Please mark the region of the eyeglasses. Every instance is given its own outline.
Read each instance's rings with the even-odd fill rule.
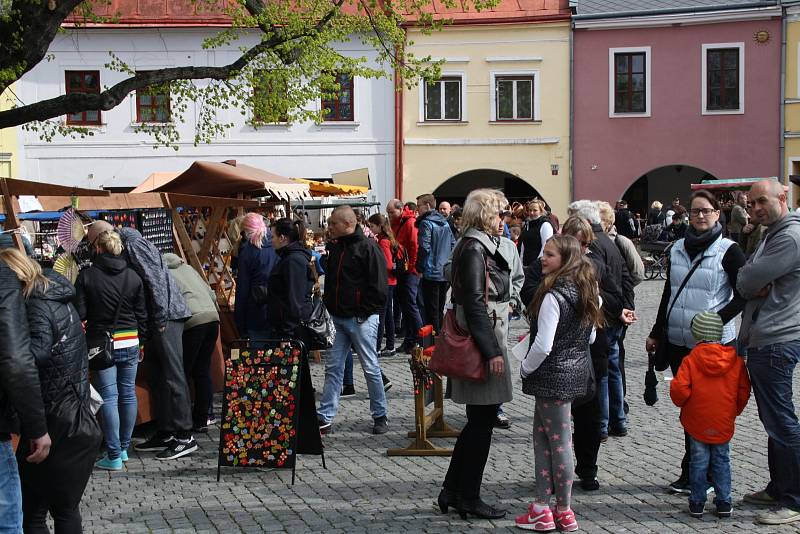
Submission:
[[[692,217],[696,217],[700,215],[701,214],[705,217],[709,216],[713,213],[717,211],[717,210],[710,208],[703,208],[701,209],[690,209],[689,212]]]

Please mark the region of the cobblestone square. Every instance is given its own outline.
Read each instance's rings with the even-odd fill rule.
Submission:
[[[517,377],[514,401],[504,406],[512,422],[511,430],[496,430],[484,478],[483,494],[487,501],[507,507],[509,515],[501,521],[460,520],[455,512],[444,517],[433,505],[450,458],[444,457],[386,457],[386,448],[407,446],[406,432],[413,428],[413,387],[405,355],[381,360],[382,368],[395,384],[388,394],[390,433],[373,437],[363,376],[356,364],[356,397],[342,401],[332,434],[324,437],[327,471],[316,456],[299,456],[296,485],[291,485],[291,471],[224,469],[221,482],[216,483],[217,429],[197,437],[202,450],[184,459],[161,463],[150,454],[133,452],[124,472],[94,471],[83,500],[84,530],[91,533],[292,532],[358,533],[363,532],[476,532],[486,530],[514,530],[513,515],[523,512],[533,494],[532,398],[521,394]],[[670,401],[666,384],[659,384],[659,403],[649,408],[642,400],[645,365],[644,339],[651,327],[663,283],[646,281],[637,288],[639,321],[629,331],[626,339],[629,413],[629,436],[611,439],[602,446],[599,459],[601,490],[589,493],[576,488],[572,504],[583,532],[692,532],[711,529],[715,532],[798,532],[794,526],[769,528],[754,524],[753,517],[760,509],[740,502],[745,493],[761,489],[767,484],[766,434],[758,419],[753,397],[738,422],[731,449],[734,505],[734,518],[718,521],[709,502],[704,520],[692,519],[686,512],[686,498],[667,494],[665,486],[677,477],[684,444],[677,409]],[[447,421],[458,428],[464,424],[463,408],[447,401],[445,407]],[[324,372],[323,365],[311,364],[314,383],[321,390]],[[513,322],[510,345],[525,331],[524,321]],[[435,440],[443,447],[454,440]],[[795,377],[796,403],[800,381]]]

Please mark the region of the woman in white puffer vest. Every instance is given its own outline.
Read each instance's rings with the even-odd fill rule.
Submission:
[[[675,242],[669,251],[667,277],[655,323],[646,342],[647,352],[653,352],[664,342],[672,374],[676,375],[683,359],[696,344],[691,332],[691,323],[695,315],[707,310],[716,311],[724,324],[722,343],[729,344],[735,342],[736,336],[734,318],[744,309],[745,300],[736,292],[736,281],[739,270],[745,263],[745,256],[737,243],[722,236],[722,227],[719,222],[720,206],[713,194],[705,190],[698,190],[690,198],[690,225],[686,232],[686,237]],[[670,485],[669,489],[676,493],[689,493],[688,465],[689,461],[689,443],[687,437],[685,453],[682,461],[680,478]]]

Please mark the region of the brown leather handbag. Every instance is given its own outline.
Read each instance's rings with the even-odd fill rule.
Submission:
[[[488,374],[488,363],[483,357],[475,341],[468,330],[464,330],[458,325],[455,309],[448,309],[444,317],[441,333],[435,337],[435,349],[428,364],[428,368],[435,373],[453,378],[475,382],[485,382]],[[485,301],[488,306],[488,289],[489,279],[488,268],[485,263],[486,284],[485,289]]]

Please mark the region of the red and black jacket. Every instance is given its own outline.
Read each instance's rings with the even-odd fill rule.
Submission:
[[[365,237],[360,227],[357,224],[354,233],[329,242],[324,291],[324,304],[331,315],[346,318],[354,317],[365,318],[384,311],[388,291],[387,268],[384,255],[375,241]]]

